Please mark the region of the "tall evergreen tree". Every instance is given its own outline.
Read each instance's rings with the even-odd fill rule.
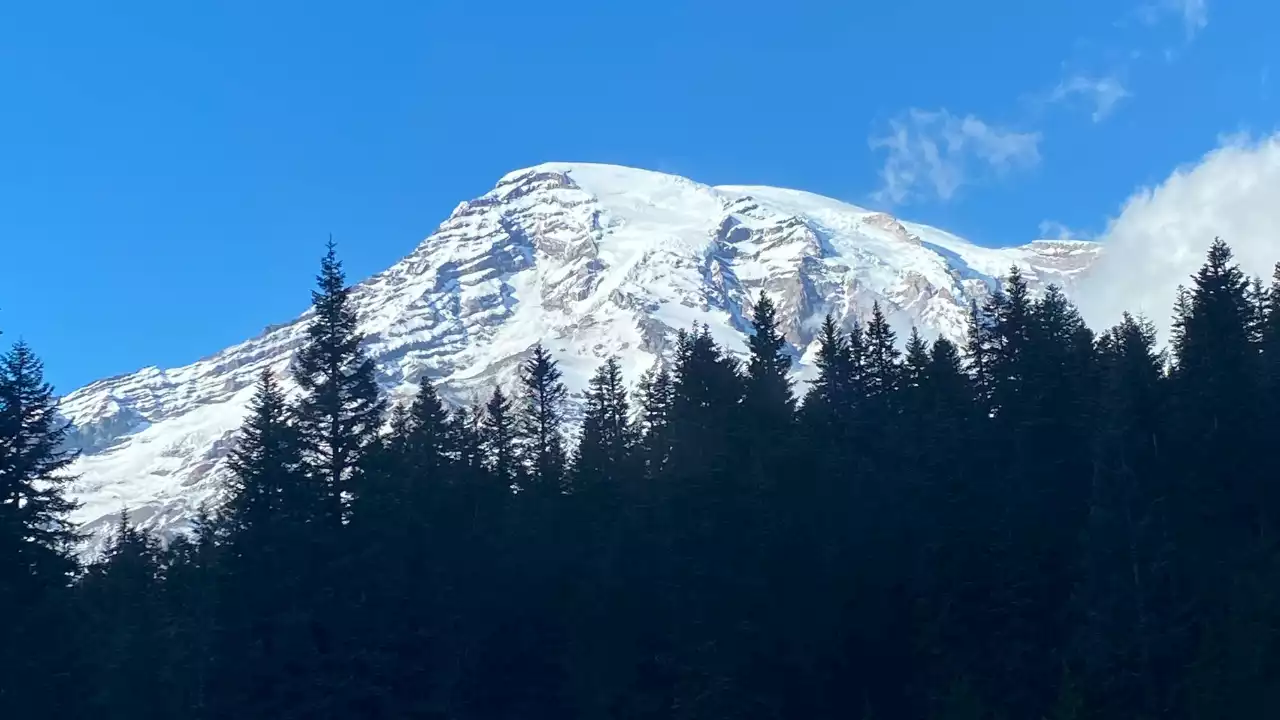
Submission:
[[[533,349],[532,356],[522,365],[520,378],[522,389],[520,410],[517,423],[520,453],[530,490],[545,495],[556,495],[564,490],[567,461],[563,428],[568,392],[561,379],[562,375],[555,360],[540,342]]]
[[[1250,334],[1255,315],[1248,296],[1248,282],[1225,243],[1218,238],[1209,249],[1204,266],[1193,276],[1193,285],[1177,309],[1172,405],[1176,422],[1174,444],[1187,477],[1177,498],[1183,540],[1203,551],[1197,573],[1208,582],[1202,590],[1211,595],[1223,587],[1246,545],[1264,534],[1265,477],[1253,461],[1258,444],[1259,354]]]
[[[16,560],[12,567],[63,583],[75,566],[69,552],[78,537],[66,516],[77,507],[64,493],[72,477],[66,473],[75,455],[64,449],[69,423],[59,417],[52,387],[44,381],[42,364],[26,344],[20,342],[0,359],[0,529],[0,546],[7,555]]]
[[[872,316],[865,329],[864,340],[864,363],[867,393],[872,396],[885,396],[897,390],[901,381],[901,353],[896,344],[896,336],[878,302],[873,304]]]
[[[608,357],[590,380],[586,394],[582,430],[573,470],[575,493],[601,483],[617,492],[635,489],[619,487],[621,483],[630,480],[630,475],[635,469],[633,458],[638,438],[631,419],[631,413],[620,363],[616,357]]]
[[[318,597],[329,597],[331,558],[321,527],[333,497],[323,477],[308,473],[303,460],[303,445],[285,397],[269,369],[261,374],[249,415],[231,455],[227,498],[216,521],[220,545],[216,574],[218,611],[217,660],[208,700],[215,716],[239,712],[284,713],[309,688],[326,649],[323,611]]]
[[[852,405],[853,360],[850,349],[848,337],[843,334],[831,314],[826,314],[819,335],[819,348],[815,361],[818,376],[812,381],[804,402],[804,410],[807,415],[818,414],[829,416]]]
[[[786,348],[787,341],[780,331],[775,307],[771,299],[762,291],[753,309],[752,333],[748,341],[749,359],[747,366],[747,396],[754,412],[766,413],[788,422],[795,406],[790,377],[791,358]]]
[[[671,441],[671,410],[674,400],[674,381],[668,369],[660,361],[643,373],[637,388],[638,414],[636,424],[639,435],[639,452],[645,475],[651,480],[662,472],[670,455]]]
[[[59,417],[52,388],[44,379],[42,365],[28,346],[19,342],[0,359],[0,559],[0,671],[0,715],[14,716],[74,714],[76,658],[73,653],[76,632],[70,612],[68,586],[77,568],[73,547],[78,536],[67,516],[77,507],[65,494],[71,478],[67,471],[75,456],[64,449],[69,424]]]
[[[344,503],[352,491],[352,479],[365,455],[375,442],[382,422],[385,405],[379,394],[373,361],[363,352],[356,314],[334,242],[329,241],[317,280],[317,289],[312,292],[313,315],[307,327],[306,342],[296,357],[293,369],[294,380],[304,393],[296,409],[297,425],[308,470],[326,485],[330,497],[326,513],[328,521],[340,521],[344,515]]]
[[[233,546],[244,545],[244,553],[252,553],[259,546],[258,533],[270,533],[286,525],[302,526],[323,511],[328,493],[322,482],[303,473],[302,446],[298,431],[292,424],[287,399],[270,369],[261,374],[250,408],[250,414],[230,455],[229,464],[232,474],[227,484],[227,500],[220,513],[221,530],[228,535]]]
[[[480,429],[480,441],[484,452],[486,467],[500,487],[507,489],[512,488],[523,479],[518,458],[518,430],[510,399],[496,386],[485,407],[482,425]]]

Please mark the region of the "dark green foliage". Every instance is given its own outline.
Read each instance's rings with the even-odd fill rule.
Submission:
[[[787,350],[787,342],[779,330],[775,306],[767,295],[762,292],[753,310],[752,326],[753,331],[749,340],[749,360],[747,366],[748,387],[747,395],[756,411],[788,416],[793,412],[795,403],[790,380],[791,358]]]
[[[335,246],[331,240],[312,294],[313,315],[307,327],[307,342],[295,358],[292,377],[304,393],[296,411],[297,431],[301,440],[307,469],[328,491],[328,500],[324,515],[329,522],[342,520],[343,506],[363,457],[375,441],[385,408],[377,387],[373,362],[363,352],[355,313]]]
[[[75,564],[65,562],[66,554],[77,537],[66,517],[76,506],[62,494],[70,478],[65,472],[75,457],[62,449],[69,425],[58,417],[53,390],[43,379],[43,366],[26,344],[18,343],[0,359],[0,518],[0,542],[17,566],[29,572],[46,572],[51,579],[71,573]]]
[[[483,421],[479,431],[479,436],[484,455],[485,467],[499,486],[508,489],[514,488],[523,476],[518,457],[518,430],[511,406],[511,401],[496,386],[484,409]]]
[[[581,438],[578,445],[573,471],[573,492],[590,492],[593,487],[604,486],[613,494],[629,491],[634,491],[634,487],[623,488],[623,484],[632,481],[639,468],[635,458],[639,436],[632,422],[626,387],[620,364],[616,357],[609,357],[590,380],[586,396]]]
[[[68,425],[58,417],[52,388],[44,381],[42,366],[29,347],[20,342],[0,358],[0,619],[0,716],[16,717],[73,712],[76,702],[74,673],[79,661],[72,651],[77,632],[71,610],[67,588],[77,568],[71,552],[76,536],[67,516],[76,506],[62,494],[71,478],[65,471],[74,458],[62,449]]]
[[[545,347],[538,343],[533,349],[531,357],[521,366],[520,380],[522,389],[517,425],[519,455],[523,462],[527,489],[543,495],[560,494],[564,489],[567,458],[563,428],[568,391],[561,380],[562,374],[555,361]]]
[[[1268,452],[1280,415],[1280,273],[1269,288],[1247,282],[1220,241],[1176,303],[1171,353],[1164,354],[1149,322],[1129,316],[1096,338],[1058,288],[1038,288],[1017,272],[971,316],[965,348],[912,331],[902,349],[880,306],[846,330],[829,316],[817,335],[816,373],[797,409],[790,380],[791,354],[769,297],[755,303],[745,363],[695,327],[642,378],[630,403],[619,360],[606,359],[586,388],[580,438],[567,463],[565,388],[549,352],[534,347],[511,399],[497,389],[483,408],[447,408],[430,381],[385,421],[332,250],[324,262],[311,332],[296,369],[302,396],[292,404],[267,372],[232,456],[226,503],[165,549],[124,520],[103,558],[81,569],[68,552],[62,428],[29,349],[10,352],[0,375],[0,550],[19,562],[0,565],[0,712],[4,717],[375,718],[847,718],[983,720],[1270,718],[1280,712],[1280,494]]]
[[[91,692],[87,700],[88,712],[97,717],[118,718],[170,718],[183,712],[182,697],[174,692],[172,654],[178,649],[170,643],[162,586],[163,575],[161,552],[155,538],[131,524],[125,511],[102,558],[89,568],[79,588],[84,623]]]

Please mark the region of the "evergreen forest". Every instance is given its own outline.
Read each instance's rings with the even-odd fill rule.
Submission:
[[[603,361],[582,398],[570,398],[552,353],[539,345],[523,362],[516,390],[495,389],[480,407],[452,408],[426,379],[408,405],[390,407],[365,354],[341,264],[331,243],[321,263],[306,340],[285,378],[264,374],[232,454],[226,493],[178,537],[158,539],[123,516],[103,553],[89,559],[70,516],[73,450],[36,352],[19,341],[0,358],[0,719],[293,720],[420,718],[434,720],[1217,720],[1280,719],[1280,462],[1270,453],[1280,438],[1280,265],[1269,283],[1245,276],[1223,241],[1214,241],[1201,268],[1174,299],[1171,337],[1158,338],[1149,320],[1125,314],[1113,328],[1091,330],[1060,289],[1033,293],[1017,270],[971,315],[966,343],[897,336],[879,307],[857,328],[824,322],[813,381],[791,381],[792,357],[768,295],[754,301],[748,355],[738,358],[697,327],[681,333],[670,356],[630,387],[616,358]]]

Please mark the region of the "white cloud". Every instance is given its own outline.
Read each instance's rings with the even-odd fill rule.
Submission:
[[[956,117],[946,110],[930,111],[912,109],[889,122],[886,132],[870,137],[872,149],[887,151],[887,157],[880,174],[882,185],[875,197],[882,202],[903,203],[917,198],[933,196],[945,201],[953,197],[960,187],[993,176],[1001,176],[1013,170],[1034,167],[1039,161],[1040,133],[1021,133],[990,125],[971,115]]]
[[[1190,276],[1199,268],[1214,237],[1219,236],[1229,243],[1246,274],[1269,278],[1280,253],[1280,133],[1256,140],[1240,135],[1223,138],[1223,144],[1196,163],[1179,169],[1154,189],[1144,187],[1131,196],[1100,239],[1104,244],[1104,258],[1077,290],[1076,298],[1087,320],[1097,329],[1115,324],[1124,310],[1147,315],[1160,330],[1162,342],[1166,340],[1177,285],[1190,285]]]
[[[1149,24],[1154,24],[1171,15],[1181,19],[1188,40],[1194,38],[1196,34],[1208,25],[1207,0],[1158,0],[1152,4],[1146,5],[1140,9],[1139,16]]]
[[[1073,75],[1060,83],[1050,95],[1050,102],[1062,102],[1075,95],[1085,96],[1095,107],[1092,117],[1094,123],[1099,122],[1107,117],[1119,101],[1131,95],[1117,77],[1111,76],[1094,78],[1082,75]]]
[[[1039,223],[1039,239],[1066,240],[1085,240],[1090,239],[1087,233],[1075,230],[1058,221],[1046,219]]]

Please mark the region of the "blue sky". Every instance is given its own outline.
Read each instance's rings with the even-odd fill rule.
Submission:
[[[508,170],[550,160],[606,161],[678,173],[709,183],[769,184],[807,189],[927,222],[989,244],[1014,244],[1067,228],[1079,235],[1101,235],[1135,189],[1162,183],[1176,167],[1199,160],[1233,133],[1271,133],[1276,119],[1280,52],[1267,30],[1280,22],[1280,5],[1262,0],[1023,0],[850,2],[720,0],[628,2],[318,1],[122,2],[6,2],[0,16],[0,330],[33,343],[60,389],[147,365],[177,366],[229,345],[302,311],[324,241],[332,232],[354,280],[379,271],[405,254],[462,200],[481,194]]]

